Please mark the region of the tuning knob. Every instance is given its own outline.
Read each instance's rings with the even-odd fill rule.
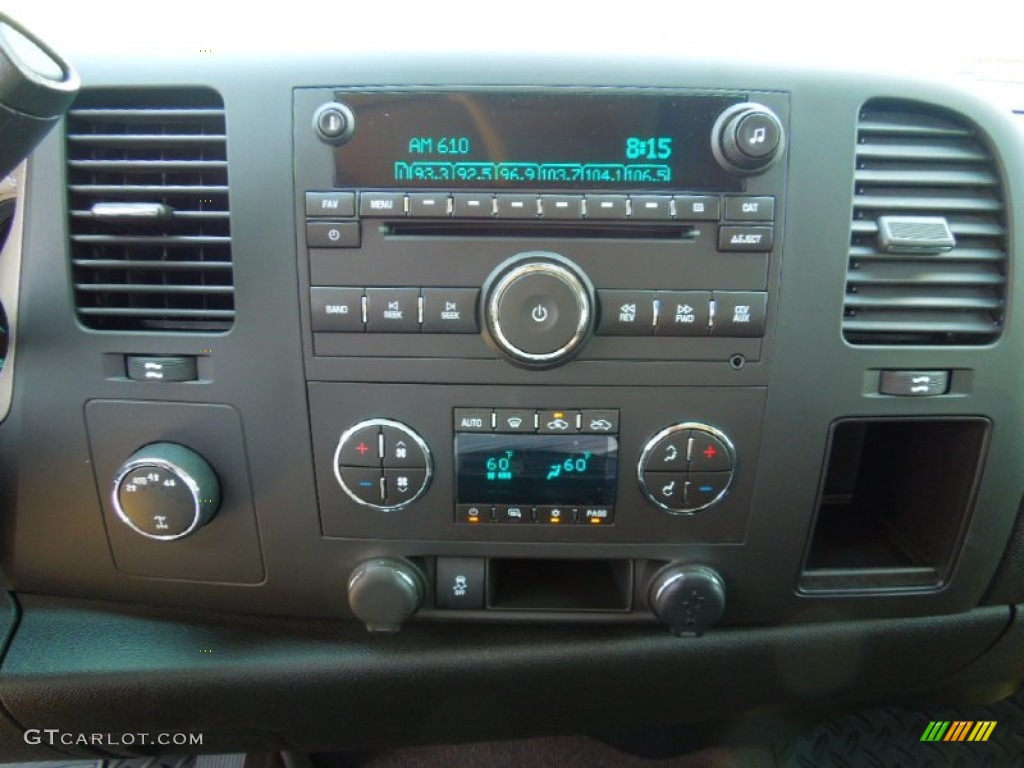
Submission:
[[[366,624],[367,630],[371,632],[396,632],[404,622],[418,610],[423,601],[425,590],[423,577],[418,568],[407,561],[400,559],[380,558],[361,563],[352,571],[348,583],[348,597],[351,612]]]
[[[769,108],[755,103],[741,103],[726,109],[718,118],[712,130],[712,150],[719,164],[734,174],[746,176],[755,175],[768,169],[781,155],[784,144],[784,134],[781,122]]]
[[[720,576],[712,568],[696,565],[670,565],[655,575],[651,584],[648,597],[650,609],[659,620],[668,625],[672,634],[701,634],[721,619],[725,606],[725,586]]]
[[[214,471],[201,455],[176,443],[153,443],[138,450],[120,467],[115,478],[112,496],[113,507],[120,520],[137,533],[150,539],[161,541],[173,541],[194,533],[213,518],[220,504],[220,487]]]
[[[579,352],[593,323],[594,290],[589,282],[572,262],[557,254],[542,252],[522,253],[503,263],[492,273],[484,287],[485,303],[485,324],[488,340],[496,350],[512,362],[526,367],[539,368],[551,367],[566,362]]]

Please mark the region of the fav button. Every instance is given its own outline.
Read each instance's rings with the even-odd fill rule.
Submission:
[[[307,217],[351,217],[355,215],[355,192],[305,192],[305,204]]]

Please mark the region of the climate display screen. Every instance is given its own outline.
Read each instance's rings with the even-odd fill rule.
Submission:
[[[613,437],[597,435],[534,435],[457,434],[455,438],[457,497],[460,503],[491,504],[574,505],[614,506],[616,492],[618,440]]]
[[[715,119],[727,107],[743,100],[736,96],[708,96],[637,90],[627,92],[527,91],[398,92],[375,90],[341,91],[335,97],[351,109],[356,119],[353,137],[335,151],[336,186],[362,188],[482,188],[548,190],[686,190],[740,191],[742,183],[719,167],[711,152],[710,137]]]

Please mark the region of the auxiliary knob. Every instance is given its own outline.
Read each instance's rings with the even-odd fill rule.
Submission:
[[[763,172],[780,157],[784,146],[784,132],[779,118],[767,107],[754,103],[741,103],[726,109],[718,118],[712,130],[712,150],[717,161],[727,170],[738,175],[748,176]]]
[[[401,559],[381,558],[360,563],[352,572],[348,582],[348,596],[350,608],[355,616],[364,622],[369,632],[397,632],[404,621],[411,617],[419,609],[425,594],[425,582],[421,573],[412,563]]]
[[[648,601],[651,610],[659,620],[668,625],[673,634],[701,634],[718,621],[724,612],[726,595],[724,583],[718,573],[709,567],[697,565],[670,565],[654,576],[648,594]]]
[[[519,255],[503,263],[492,273],[484,287],[485,325],[489,342],[511,362],[528,367],[539,368],[552,367],[566,362],[579,352],[593,323],[594,290],[591,284],[572,262],[560,255],[544,252],[527,252]]]
[[[175,443],[162,442],[148,445],[138,450],[120,467],[115,478],[112,496],[113,507],[120,520],[136,532],[150,539],[161,541],[173,541],[192,534],[214,517],[220,504],[220,486],[214,471],[202,456],[186,447]]]

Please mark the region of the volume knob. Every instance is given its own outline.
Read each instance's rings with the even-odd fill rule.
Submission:
[[[784,134],[781,122],[772,110],[762,105],[754,103],[742,103],[728,108],[719,116],[712,130],[712,150],[720,165],[734,174],[748,176],[764,172],[779,159],[784,145]]]

